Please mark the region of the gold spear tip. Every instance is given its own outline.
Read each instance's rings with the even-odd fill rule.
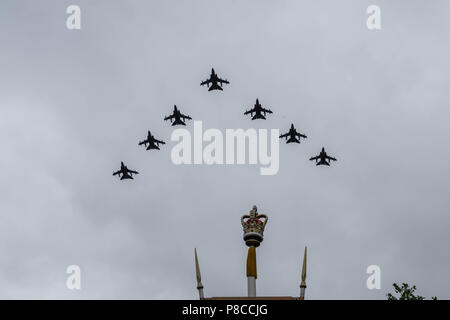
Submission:
[[[303,262],[301,278],[302,279],[300,287],[305,287],[306,289],[306,278],[307,260],[307,247],[305,246]]]
[[[195,247],[195,259],[196,273],[197,285],[197,289],[202,289],[203,287],[202,283],[201,282],[201,277],[199,265],[197,251]]]

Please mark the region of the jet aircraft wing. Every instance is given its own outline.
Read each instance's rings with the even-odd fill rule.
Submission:
[[[211,81],[209,78],[208,80],[206,80],[200,83],[202,84],[199,85],[204,86],[202,85],[207,85],[212,82]]]
[[[160,140],[155,139],[155,142],[161,144],[165,144],[165,142]]]
[[[225,84],[229,84],[229,81],[225,80],[227,79],[222,79],[218,78],[220,79],[216,80],[222,84],[225,83]]]
[[[138,143],[138,145],[146,144],[145,145],[150,142],[147,140],[145,140]]]

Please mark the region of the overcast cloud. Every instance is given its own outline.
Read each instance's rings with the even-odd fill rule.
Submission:
[[[258,249],[257,295],[298,295],[303,247],[308,245],[307,299],[384,299],[393,282],[406,282],[417,285],[419,294],[450,299],[449,208],[449,186],[450,82],[448,1],[363,1],[359,0],[323,1],[192,1],[22,1],[3,0],[0,5],[0,164],[3,169],[0,181],[0,298],[125,299],[197,299],[194,264],[194,247],[198,252],[206,296],[246,296],[245,262],[246,252],[239,218],[255,205],[269,217],[263,244]],[[174,165],[170,159],[172,126],[161,119],[170,113],[174,103],[196,120],[203,120],[203,128],[278,128],[285,133],[292,121],[308,138],[302,145],[280,144],[280,170],[276,176],[260,176],[259,166],[245,165],[202,166]],[[208,77],[211,67],[232,83],[222,92],[209,92],[198,84]],[[241,113],[252,106],[256,98],[275,112],[265,121],[252,121]],[[72,291],[66,288],[66,266],[77,263],[82,269],[82,290]],[[72,3],[81,6],[82,30],[72,32],[66,28],[66,7]],[[372,3],[381,6],[382,31],[369,31],[366,27],[366,7]],[[147,129],[168,143],[158,152],[148,152],[136,144],[146,136]],[[366,268],[373,264],[381,266],[381,290],[366,289]],[[322,146],[339,160],[330,167],[317,167],[307,159],[317,154]],[[133,180],[120,181],[111,175],[120,165],[120,160],[141,173]]]

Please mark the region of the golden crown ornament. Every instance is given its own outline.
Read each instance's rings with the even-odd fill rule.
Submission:
[[[265,227],[267,223],[268,219],[267,215],[263,214],[258,214],[256,204],[250,211],[248,215],[243,215],[241,218],[241,222],[243,229],[244,233],[243,238],[247,246],[252,247],[258,247],[263,240],[263,235]],[[261,220],[262,217],[265,220]]]

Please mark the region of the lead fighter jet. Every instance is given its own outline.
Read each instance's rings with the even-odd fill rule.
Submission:
[[[217,90],[223,90],[223,84],[229,84],[229,81],[222,79],[218,77],[214,70],[214,68],[212,68],[210,78],[200,83],[201,86],[205,85],[209,88],[208,91]],[[211,83],[211,88],[210,86]],[[219,84],[220,82],[220,86]]]
[[[184,121],[187,119],[189,120],[193,119],[191,117],[183,114],[178,110],[176,105],[174,105],[174,109],[172,115],[168,116],[165,117],[164,120],[170,120],[172,123],[172,120],[175,119],[173,123],[172,124],[172,126],[179,125],[186,125]]]
[[[324,148],[323,147],[319,155],[314,157],[310,158],[311,162],[312,160],[316,160],[316,165],[325,165],[330,166],[330,160],[337,161],[337,159],[333,157],[327,155]]]
[[[286,143],[300,143],[300,138],[307,138],[307,136],[303,134],[297,132],[292,123],[289,132],[286,133],[279,136],[281,138],[285,138],[287,139]],[[289,139],[286,138],[290,137],[289,138]]]
[[[133,179],[132,174],[138,174],[138,172],[133,170],[128,169],[126,165],[125,166],[123,162],[121,162],[121,168],[120,170],[113,173],[113,177],[115,175],[119,175],[120,178],[120,180],[129,179]],[[121,175],[123,176],[120,177],[120,174]]]
[[[266,119],[266,113],[272,114],[273,113],[270,109],[266,109],[261,106],[258,99],[256,99],[256,102],[253,108],[254,109],[249,110],[244,113],[244,115],[251,114],[252,118],[252,120],[259,119]],[[255,115],[252,114],[255,113]]]
[[[138,145],[145,145],[147,151],[148,150],[155,149],[160,150],[159,145],[160,144],[165,144],[165,142],[160,140],[155,139],[153,135],[152,135],[150,131],[148,131],[147,139],[144,140],[139,142]],[[148,147],[147,145],[148,143]]]

